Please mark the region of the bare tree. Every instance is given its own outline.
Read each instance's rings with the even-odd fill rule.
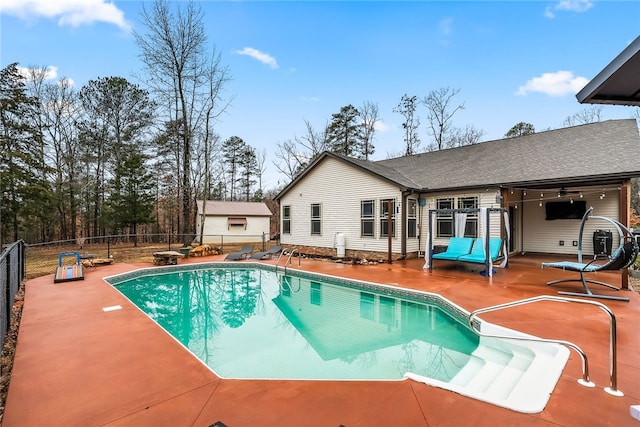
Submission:
[[[76,124],[80,114],[78,95],[69,79],[62,78],[54,82],[48,82],[48,67],[28,67],[26,80],[28,93],[37,101],[33,119],[42,136],[40,143],[38,160],[44,166],[38,170],[44,173],[41,178],[51,183],[52,197],[52,207],[40,200],[39,204],[43,210],[47,210],[46,217],[59,226],[60,239],[76,238],[76,228],[80,207],[81,180],[86,177],[80,177],[82,170]],[[53,237],[53,224],[48,225],[43,223],[39,238],[45,241]]]
[[[305,126],[306,132],[304,136],[295,138],[296,143],[302,146],[308,154],[309,159],[314,157],[323,152],[329,150],[329,145],[327,132],[328,124],[323,127],[321,132],[316,131],[308,120],[305,120]]]
[[[460,146],[473,145],[479,143],[481,139],[484,135],[484,130],[475,128],[473,125],[468,125],[463,128],[454,128],[451,132],[450,138],[447,141],[447,148],[462,147]]]
[[[601,121],[602,110],[602,106],[592,106],[582,110],[566,118],[563,123],[564,127],[574,126],[582,124],[586,124],[593,123]]]
[[[363,146],[362,151],[364,155],[364,159],[368,160],[369,156],[373,154],[375,150],[373,143],[374,136],[376,131],[375,126],[379,118],[378,113],[378,105],[370,101],[365,101],[359,110],[362,121],[361,124],[363,132],[362,133],[362,140]]]
[[[289,140],[277,144],[277,149],[274,156],[280,161],[274,161],[274,165],[278,171],[285,175],[288,180],[292,180],[308,165],[311,160],[324,151],[329,149],[327,133],[328,125],[323,128],[324,132],[316,132],[309,121],[305,120],[306,135],[300,137],[296,137],[293,141]]]
[[[180,145],[177,151],[181,154],[179,187],[181,214],[181,233],[192,233],[195,218],[193,214],[194,201],[191,177],[193,142],[198,126],[205,126],[202,112],[208,110],[207,117],[211,118],[212,110],[207,109],[214,97],[212,93],[219,94],[221,85],[227,81],[227,73],[214,72],[219,63],[216,59],[215,50],[213,55],[209,54],[202,10],[192,0],[187,3],[172,3],[167,0],[155,0],[150,10],[143,5],[141,15],[143,33],[134,32],[134,35],[141,51],[141,58],[145,68],[145,75],[147,83],[165,103],[164,107],[167,114],[167,123],[174,123],[176,140]]]
[[[213,130],[214,123],[227,108],[230,103],[222,101],[222,91],[224,86],[230,79],[227,68],[220,65],[220,55],[215,55],[215,50],[214,52],[208,72],[208,95],[204,103],[202,111],[203,112],[204,132],[202,140],[204,159],[204,171],[202,195],[202,214],[204,219],[206,212],[206,202],[210,199],[212,182],[211,169],[212,160],[215,153],[214,149],[219,142],[220,138]],[[203,240],[204,226],[205,221],[201,221],[199,234]]]
[[[258,179],[258,188],[261,195],[264,195],[263,178],[267,169],[266,164],[267,156],[267,152],[264,148],[261,150],[256,150],[255,155],[256,153],[256,158],[257,166],[256,171]]]
[[[273,162],[277,170],[285,176],[291,182],[306,165],[309,159],[308,155],[299,151],[297,144],[290,140],[288,140],[277,144],[276,152],[274,153],[277,160]]]
[[[419,117],[415,114],[417,109],[417,96],[409,96],[405,93],[401,99],[400,103],[392,111],[402,115],[404,119],[402,126],[404,130],[404,140],[406,149],[405,150],[404,155],[409,156],[417,153],[420,145],[420,139],[418,133],[418,128],[420,124]]]
[[[429,133],[434,137],[435,150],[441,150],[447,146],[447,140],[450,138],[452,129],[452,119],[457,111],[464,109],[464,103],[457,105],[453,105],[453,99],[460,91],[460,89],[454,89],[447,87],[443,87],[436,90],[432,90],[422,101],[428,111],[427,117]]]

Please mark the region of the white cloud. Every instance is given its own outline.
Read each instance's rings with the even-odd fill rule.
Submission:
[[[17,66],[18,73],[27,80],[30,80],[37,76],[38,80],[53,80],[58,79],[58,66],[47,66],[42,69],[40,68],[32,68]],[[59,86],[72,87],[76,85],[73,79],[65,77],[59,79],[56,83]]]
[[[379,120],[374,123],[374,129],[378,132],[385,132],[389,131],[393,129],[393,127],[387,124],[380,120]]]
[[[454,20],[450,17],[442,19],[438,23],[438,31],[439,29],[438,44],[446,46],[450,45],[450,38],[453,32],[453,24]]]
[[[20,75],[26,79],[30,79],[34,73],[38,73],[39,76],[41,70],[37,69],[30,68],[18,66],[17,65],[17,69]],[[52,80],[57,78],[58,74],[58,66],[47,66],[44,70],[44,80]]]
[[[527,81],[525,85],[519,87],[515,95],[525,96],[532,92],[538,92],[546,94],[550,96],[563,96],[569,94],[575,94],[585,86],[589,81],[586,77],[575,76],[571,71],[560,71],[553,73],[543,73],[540,77],[535,77]]]
[[[447,36],[451,35],[452,31],[453,23],[453,18],[450,17],[448,18],[441,19],[438,25],[441,34]]]
[[[96,22],[102,22],[113,24],[126,31],[131,30],[131,25],[124,17],[124,13],[111,2],[106,0],[1,0],[0,5],[0,13],[15,16],[24,20],[33,20],[42,17],[49,19],[57,18],[58,25],[77,27],[92,24]]]
[[[236,50],[235,53],[239,55],[244,55],[249,56],[269,66],[273,69],[279,68],[276,59],[270,55],[250,47],[246,47],[241,50]]]
[[[560,0],[553,6],[547,6],[545,10],[545,16],[548,18],[555,18],[555,11],[565,11],[583,13],[590,9],[594,4],[589,0]]]
[[[63,87],[73,87],[75,86],[75,82],[73,79],[65,77],[61,79],[57,82],[58,86]]]

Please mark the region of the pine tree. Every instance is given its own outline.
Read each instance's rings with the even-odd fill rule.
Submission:
[[[363,139],[362,128],[358,122],[360,114],[357,108],[350,104],[341,108],[340,112],[332,115],[332,120],[327,129],[327,138],[330,151],[339,154],[347,156],[365,158],[361,147]]]
[[[37,205],[43,201],[50,193],[49,185],[40,177],[44,175],[41,170],[44,166],[36,160],[40,158],[37,150],[42,137],[41,133],[29,120],[37,104],[35,100],[27,95],[24,78],[19,73],[17,63],[13,63],[0,71],[0,243],[4,243],[3,239],[7,238],[12,241],[18,240],[21,227],[29,222],[29,218],[38,212]]]
[[[230,200],[236,200],[236,185],[238,177],[240,161],[241,157],[246,149],[246,144],[239,136],[232,136],[223,142],[222,147],[223,158],[228,168],[227,173],[229,177],[230,189]]]

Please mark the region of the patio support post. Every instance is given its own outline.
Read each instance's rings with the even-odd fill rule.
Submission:
[[[408,198],[410,193],[403,191],[401,194],[401,220],[400,224],[402,224],[400,228],[404,232],[400,235],[401,243],[401,257],[404,259],[407,255],[407,232],[406,228],[408,213],[407,208]]]
[[[392,239],[393,235],[392,220],[395,221],[395,212],[391,209],[393,209],[393,204],[390,198],[387,203],[388,221],[388,227],[387,231],[388,235],[388,261],[391,265],[392,261]]]
[[[631,194],[630,189],[630,180],[625,180],[622,184],[620,188],[619,212],[619,222],[626,227],[629,228],[630,218],[630,206],[631,202],[630,197]],[[625,269],[621,271],[621,289],[629,290],[629,269]]]
[[[486,256],[485,267],[486,277],[492,277],[492,268],[493,268],[490,256],[490,210],[487,208],[484,220],[486,225],[484,226],[486,231],[486,235],[484,237],[485,252]]]
[[[428,254],[427,254],[429,261],[429,270],[432,271],[433,269],[433,237],[435,232],[433,226],[433,215],[436,213],[429,209],[429,224],[428,243],[427,248]]]
[[[501,193],[502,197],[500,205],[497,207],[509,210],[508,209],[510,201],[510,191],[506,188],[501,188]],[[505,242],[506,238],[506,231],[503,226],[502,228],[501,226],[501,237]],[[508,240],[506,246],[508,251],[509,249],[510,251],[510,243]]]

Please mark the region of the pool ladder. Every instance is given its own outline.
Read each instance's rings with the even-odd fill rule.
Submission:
[[[484,337],[502,338],[529,341],[546,342],[560,344],[573,349],[581,356],[582,364],[583,378],[577,381],[582,385],[588,387],[595,387],[594,383],[590,381],[587,356],[582,349],[569,341],[539,338],[486,334],[476,328],[477,322],[476,317],[478,314],[523,305],[540,301],[552,301],[570,303],[577,303],[593,305],[597,306],[608,314],[610,319],[610,386],[604,388],[605,392],[618,397],[624,396],[623,392],[617,389],[617,370],[616,319],[614,313],[605,305],[596,301],[550,296],[539,296],[526,299],[479,309],[474,311],[470,314],[468,319],[471,329],[478,335]]]
[[[299,248],[294,248],[293,250],[289,252],[288,256],[284,264],[284,273],[286,276],[286,269],[288,264],[290,264],[292,256],[296,253],[298,253],[298,266],[302,265],[301,264],[301,260],[300,253],[298,249]],[[279,263],[284,254],[284,251],[282,251],[279,256],[275,264],[276,273],[277,272]]]

